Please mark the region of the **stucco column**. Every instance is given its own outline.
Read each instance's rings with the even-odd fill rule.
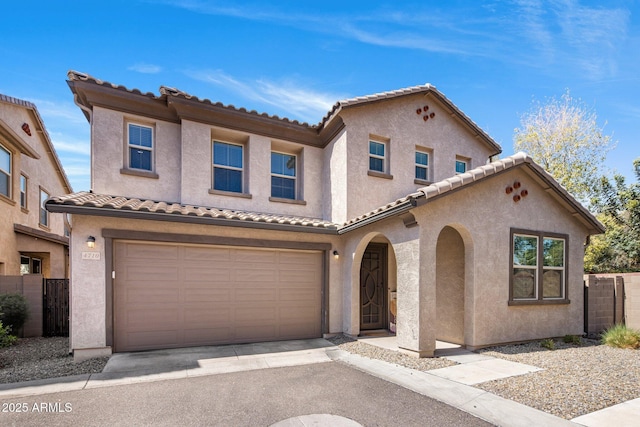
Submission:
[[[428,301],[424,294],[427,289],[424,285],[425,263],[421,240],[419,238],[393,244],[397,262],[397,288],[398,308],[397,341],[401,351],[416,357],[432,357],[435,350],[435,334],[432,338],[427,335],[428,329],[425,325],[425,320],[429,321],[427,315],[431,314],[435,318],[433,314],[434,310],[429,310],[425,305]],[[432,301],[435,297],[435,282],[432,287],[433,294]],[[433,281],[435,281],[435,271],[433,273]]]

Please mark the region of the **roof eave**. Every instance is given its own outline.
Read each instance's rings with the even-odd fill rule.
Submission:
[[[108,208],[62,204],[51,202],[47,202],[45,206],[49,212],[96,216],[123,218],[130,219],[160,221],[226,226],[246,228],[323,234],[338,235],[337,227],[318,227],[306,225],[285,224],[274,222],[242,220],[201,216],[176,214],[177,213],[149,212]]]

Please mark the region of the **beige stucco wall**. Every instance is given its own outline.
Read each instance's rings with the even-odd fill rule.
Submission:
[[[349,170],[347,159],[347,138],[346,131],[342,130],[325,148],[323,153],[324,159],[322,179],[323,211],[323,218],[332,220],[337,223],[345,223],[349,218],[347,216],[347,183]]]
[[[180,165],[181,158],[179,125],[159,120],[117,112],[95,106],[93,110],[92,125],[91,164],[91,184],[93,191],[99,194],[106,194],[173,202],[180,202]],[[125,154],[127,149],[126,132],[126,127],[129,122],[153,127],[154,137],[154,172],[158,175],[158,179],[147,177],[130,175],[121,173],[121,169],[128,167]]]
[[[440,232],[448,225],[460,232],[465,242],[465,344],[470,347],[479,347],[492,344],[560,336],[567,334],[582,335],[583,323],[583,246],[586,236],[586,229],[575,219],[521,168],[497,176],[427,204],[414,210],[418,222],[426,225],[420,228],[426,264],[431,264]],[[548,305],[509,306],[509,277],[511,269],[509,262],[511,227],[536,231],[569,234],[567,282],[570,304]],[[505,188],[517,180],[522,183],[522,189],[528,189],[528,196],[516,204],[512,199],[512,195],[505,194]],[[428,270],[422,279],[422,286],[431,287],[438,281],[435,272]],[[425,329],[424,333],[431,335],[431,331]]]
[[[89,349],[104,348],[106,344],[106,287],[105,242],[101,235],[104,228],[123,230],[174,233],[186,236],[207,236],[301,242],[328,243],[342,254],[343,249],[337,236],[310,233],[288,232],[193,224],[173,223],[161,221],[135,220],[73,215],[73,222],[71,260],[72,266],[71,289],[71,349]],[[342,332],[342,307],[340,279],[344,256],[337,260],[332,255],[329,259],[329,333]],[[90,260],[82,259],[82,252],[95,251],[100,253],[100,260]],[[96,244],[94,249],[88,249],[85,242],[88,235],[96,236]]]
[[[182,203],[207,206],[317,218],[322,218],[322,184],[323,156],[322,149],[286,141],[276,140],[263,136],[228,130],[200,123],[183,120],[181,125],[182,139]],[[243,190],[252,196],[247,198],[231,195],[209,194],[212,187],[212,143],[214,139],[220,141],[240,144],[244,145],[245,179]],[[297,204],[271,201],[271,150],[294,154],[298,156],[297,185],[301,186],[299,195],[306,204]]]
[[[346,125],[348,166],[347,199],[346,217],[350,219],[409,194],[424,185],[414,183],[415,173],[415,152],[418,147],[432,150],[431,163],[433,181],[438,181],[455,175],[455,162],[458,155],[471,159],[470,168],[485,164],[492,153],[488,146],[481,142],[457,119],[433,98],[422,95],[415,95],[344,109],[341,114]],[[367,174],[369,166],[369,149],[368,144],[371,134],[389,140],[389,172],[394,178],[390,179],[371,176]],[[429,106],[428,112],[436,115],[425,122],[423,116],[416,114],[416,109]]]
[[[53,156],[49,151],[42,132],[38,132],[39,126],[31,109],[0,101],[0,119],[9,126],[12,131],[39,154],[39,159],[31,158],[21,153],[8,141],[0,136],[0,144],[12,153],[12,190],[10,200],[0,195],[0,267],[0,274],[9,275],[20,275],[20,252],[35,252],[42,253],[43,258],[51,252],[51,258],[46,261],[51,262],[50,275],[45,274],[46,277],[65,277],[64,247],[60,245],[19,235],[14,232],[14,224],[20,224],[31,228],[60,236],[64,236],[64,219],[62,214],[49,213],[49,225],[45,227],[39,225],[40,188],[44,189],[49,195],[53,196],[67,193],[63,179],[55,168]],[[20,205],[20,174],[27,176],[27,209],[22,209]],[[31,137],[21,129],[23,123],[27,123],[31,131]]]

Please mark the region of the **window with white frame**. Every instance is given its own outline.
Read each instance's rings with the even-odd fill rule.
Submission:
[[[40,217],[39,222],[40,220],[40,225],[47,227],[49,227],[49,212],[46,210],[45,205],[46,200],[50,197],[49,193],[45,191],[45,190],[41,188],[40,191]]]
[[[458,157],[457,159],[456,157],[455,168],[455,173],[457,174],[461,174],[466,172],[468,168],[468,160]]]
[[[429,170],[429,166],[430,158],[429,153],[422,151],[415,151],[415,179],[425,181],[429,181],[430,177]]]
[[[564,235],[516,230],[512,230],[512,261],[510,301],[534,302],[541,301],[566,300],[566,244],[568,237]]]
[[[6,196],[7,198],[11,198],[11,188],[12,166],[12,157],[11,152],[6,149],[0,145],[0,194]]]
[[[374,172],[387,173],[386,169],[387,157],[387,143],[369,140],[369,170]]]
[[[213,141],[213,189],[215,190],[242,193],[243,189],[244,159],[244,150],[242,145],[229,143],[218,141]]]
[[[271,197],[296,200],[297,188],[297,156],[290,154],[278,152],[271,152]]]
[[[21,174],[20,179],[20,204],[21,208],[26,209],[27,209],[27,185],[28,181],[27,177],[23,174]]]
[[[138,124],[131,123],[127,124],[128,144],[129,168],[148,171],[153,171],[153,127],[141,125]]]

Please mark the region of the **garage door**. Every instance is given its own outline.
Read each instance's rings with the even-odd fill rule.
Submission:
[[[317,251],[299,251],[289,250],[117,241],[115,245],[114,317],[114,350],[119,352],[152,349],[321,337],[321,323],[322,252]]]

